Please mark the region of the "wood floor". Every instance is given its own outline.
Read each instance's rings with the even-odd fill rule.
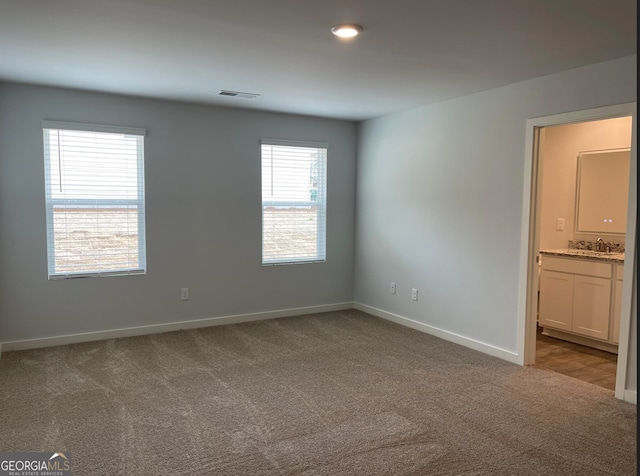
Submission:
[[[539,329],[537,334],[535,366],[567,375],[613,391],[615,387],[615,381],[617,361],[617,355],[607,352],[558,339],[543,335]]]

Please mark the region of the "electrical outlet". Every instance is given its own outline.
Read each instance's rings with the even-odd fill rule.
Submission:
[[[557,218],[556,230],[561,231],[563,231],[565,228],[565,219],[563,218]]]
[[[411,299],[414,301],[417,301],[418,299],[418,290],[414,288],[413,287],[411,295]]]
[[[180,296],[181,300],[189,300],[189,288],[182,288],[181,291]]]
[[[394,295],[396,294],[396,284],[395,282],[391,282],[390,285],[390,293]]]

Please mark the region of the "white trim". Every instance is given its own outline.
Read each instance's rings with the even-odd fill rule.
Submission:
[[[530,244],[535,240],[536,228],[533,223],[531,200],[538,193],[532,189],[536,171],[532,170],[537,161],[534,157],[535,139],[534,130],[538,128],[563,124],[577,123],[619,117],[632,116],[631,157],[636,157],[630,164],[630,181],[626,236],[625,263],[635,263],[637,201],[637,102],[622,104],[529,119],[526,124],[523,199],[521,238],[517,346],[518,364],[529,365],[535,360],[535,352],[531,353],[531,341],[535,340],[535,312],[531,309],[533,300],[528,298],[536,286],[529,277],[533,275],[532,269],[536,264],[534,258],[535,251]],[[619,399],[627,400],[629,392],[637,392],[625,388],[627,380],[628,352],[631,322],[631,309],[632,291],[637,285],[634,266],[625,266],[619,340],[615,395]]]
[[[84,131],[109,133],[113,133],[131,135],[146,136],[146,128],[103,125],[66,122],[58,121],[42,120],[42,129],[60,129]]]
[[[630,161],[629,196],[627,216],[627,225],[625,241],[625,261],[628,265],[624,267],[623,280],[623,288],[620,321],[620,327],[618,359],[616,378],[615,397],[625,400],[629,391],[637,392],[637,381],[635,390],[626,389],[629,354],[629,342],[632,317],[631,312],[634,289],[637,294],[637,269],[635,256],[637,243],[637,176],[638,172],[637,165],[637,102],[632,104],[633,109],[631,113],[632,119],[631,156],[636,159]],[[637,327],[637,311],[635,317]]]
[[[472,349],[514,363],[518,363],[518,354],[508,351],[415,321],[411,319],[360,303],[345,302],[332,304],[253,313],[242,314],[186,321],[84,333],[8,342],[0,342],[0,359],[3,351],[15,351],[110,339],[154,334],[174,331],[248,322],[352,309],[356,309],[372,315],[398,324]],[[637,392],[633,390],[625,390],[622,399],[633,404],[637,404]]]
[[[327,312],[344,310],[353,308],[353,303],[349,302],[339,303],[279,310],[242,314],[168,323],[101,331],[73,334],[0,343],[1,348],[5,351],[11,351],[31,349],[86,342],[109,339],[162,333],[188,329],[201,328],[222,325],[256,321],[286,317],[297,316]]]
[[[463,336],[428,325],[402,316],[369,306],[361,303],[355,302],[353,308],[384,319],[442,339],[507,361],[513,363],[517,363],[518,354]]]
[[[638,405],[637,404],[637,391],[629,390],[624,390],[624,394],[622,399],[627,402]]]
[[[73,279],[93,277],[127,276],[130,275],[142,275],[146,274],[146,269],[142,268],[141,269],[135,268],[137,269],[127,269],[108,271],[89,272],[69,273],[64,273],[50,274],[48,278],[50,280],[56,280]]]
[[[538,199],[535,204],[537,208],[539,192],[533,190],[534,187],[539,187],[540,181],[538,177],[538,165],[537,156],[534,160],[534,154],[538,155],[539,135],[536,129],[540,125],[534,120],[528,120],[526,124],[525,137],[525,148],[523,200],[521,227],[522,231],[521,236],[520,273],[519,280],[517,333],[518,365],[528,365],[535,361],[535,341],[526,338],[535,330],[536,323],[534,319],[527,319],[527,312],[533,305],[533,295],[537,293],[537,286],[533,278],[534,273],[533,266],[529,267],[529,263],[533,261],[537,245],[535,232],[536,227],[534,223],[536,216],[530,214],[533,210],[532,197]]]
[[[313,148],[328,149],[329,147],[329,142],[298,141],[286,140],[266,138],[261,138],[261,144],[264,145],[285,146],[294,147]]]
[[[292,259],[269,260],[262,262],[262,266],[268,267],[271,266],[291,265],[308,264],[314,264],[325,263],[327,259],[317,260],[310,260],[307,258],[302,258],[298,260]]]

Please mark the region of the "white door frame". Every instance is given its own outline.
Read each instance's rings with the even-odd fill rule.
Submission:
[[[636,248],[637,184],[637,102],[623,104],[530,119],[526,123],[525,162],[524,189],[521,240],[518,323],[518,364],[529,365],[535,362],[536,317],[538,285],[538,266],[536,258],[539,247],[539,222],[540,192],[540,171],[538,159],[539,133],[542,127],[564,124],[584,122],[632,115],[631,157],[629,179],[629,186],[624,275],[615,393],[616,398],[637,403],[637,390],[627,391],[626,386],[629,355],[628,356],[631,322],[638,317],[631,315],[632,293],[637,284],[634,267]]]

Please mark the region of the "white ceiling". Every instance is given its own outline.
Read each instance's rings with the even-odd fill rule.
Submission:
[[[414,107],[576,67],[635,54],[637,49],[636,0],[0,0],[0,80],[5,80],[223,105],[359,120]],[[331,25],[347,22],[359,23],[365,28],[360,36],[347,42],[330,34]],[[261,94],[256,100],[217,96],[220,88]]]

